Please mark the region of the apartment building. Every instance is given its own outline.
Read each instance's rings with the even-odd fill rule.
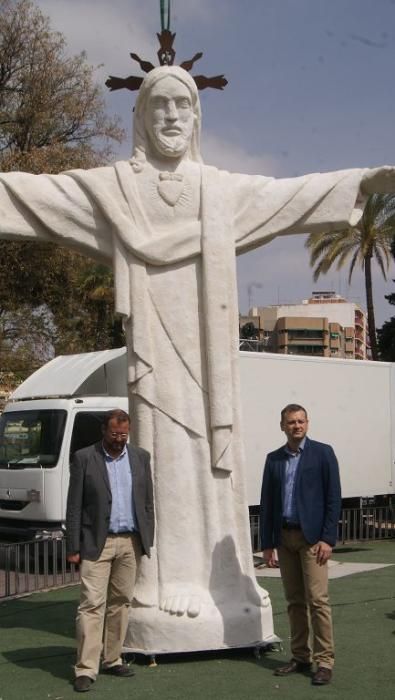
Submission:
[[[332,291],[312,292],[311,297],[298,304],[287,304],[262,307],[253,307],[250,311],[250,315],[266,340],[265,350],[286,354],[316,355],[327,357],[341,357],[353,359],[367,359],[369,354],[366,313],[355,303],[350,302]]]

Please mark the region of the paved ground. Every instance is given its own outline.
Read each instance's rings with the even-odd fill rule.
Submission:
[[[329,560],[329,579],[335,579],[354,574],[377,570],[383,568],[390,566],[394,566],[394,564],[362,563],[339,562],[334,560]],[[280,570],[277,568],[268,568],[263,564],[255,567],[255,570],[257,578],[281,578]]]

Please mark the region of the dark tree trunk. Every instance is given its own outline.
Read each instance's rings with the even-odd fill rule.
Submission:
[[[372,284],[371,265],[372,256],[370,252],[365,258],[365,283],[366,297],[368,321],[368,331],[369,335],[372,360],[379,360],[374,311]]]

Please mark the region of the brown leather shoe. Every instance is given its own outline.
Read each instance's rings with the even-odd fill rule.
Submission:
[[[74,690],[77,692],[86,692],[90,690],[91,686],[94,681],[90,677],[82,675],[77,677],[76,677],[74,681]]]
[[[289,663],[283,666],[278,668],[274,671],[274,675],[279,676],[285,676],[294,673],[302,673],[307,672],[311,670],[311,663],[307,662],[300,662],[292,658]]]
[[[123,678],[128,677],[134,676],[135,674],[134,670],[126,664],[119,664],[114,666],[103,668],[103,672],[107,674],[112,675]]]
[[[332,673],[331,669],[324,667],[319,667],[315,673],[312,678],[312,685],[325,685],[331,683]]]

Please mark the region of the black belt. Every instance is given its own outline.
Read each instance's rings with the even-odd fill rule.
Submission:
[[[282,521],[282,527],[283,529],[292,530],[301,530],[301,528],[300,524],[293,522],[287,520],[283,518]]]

